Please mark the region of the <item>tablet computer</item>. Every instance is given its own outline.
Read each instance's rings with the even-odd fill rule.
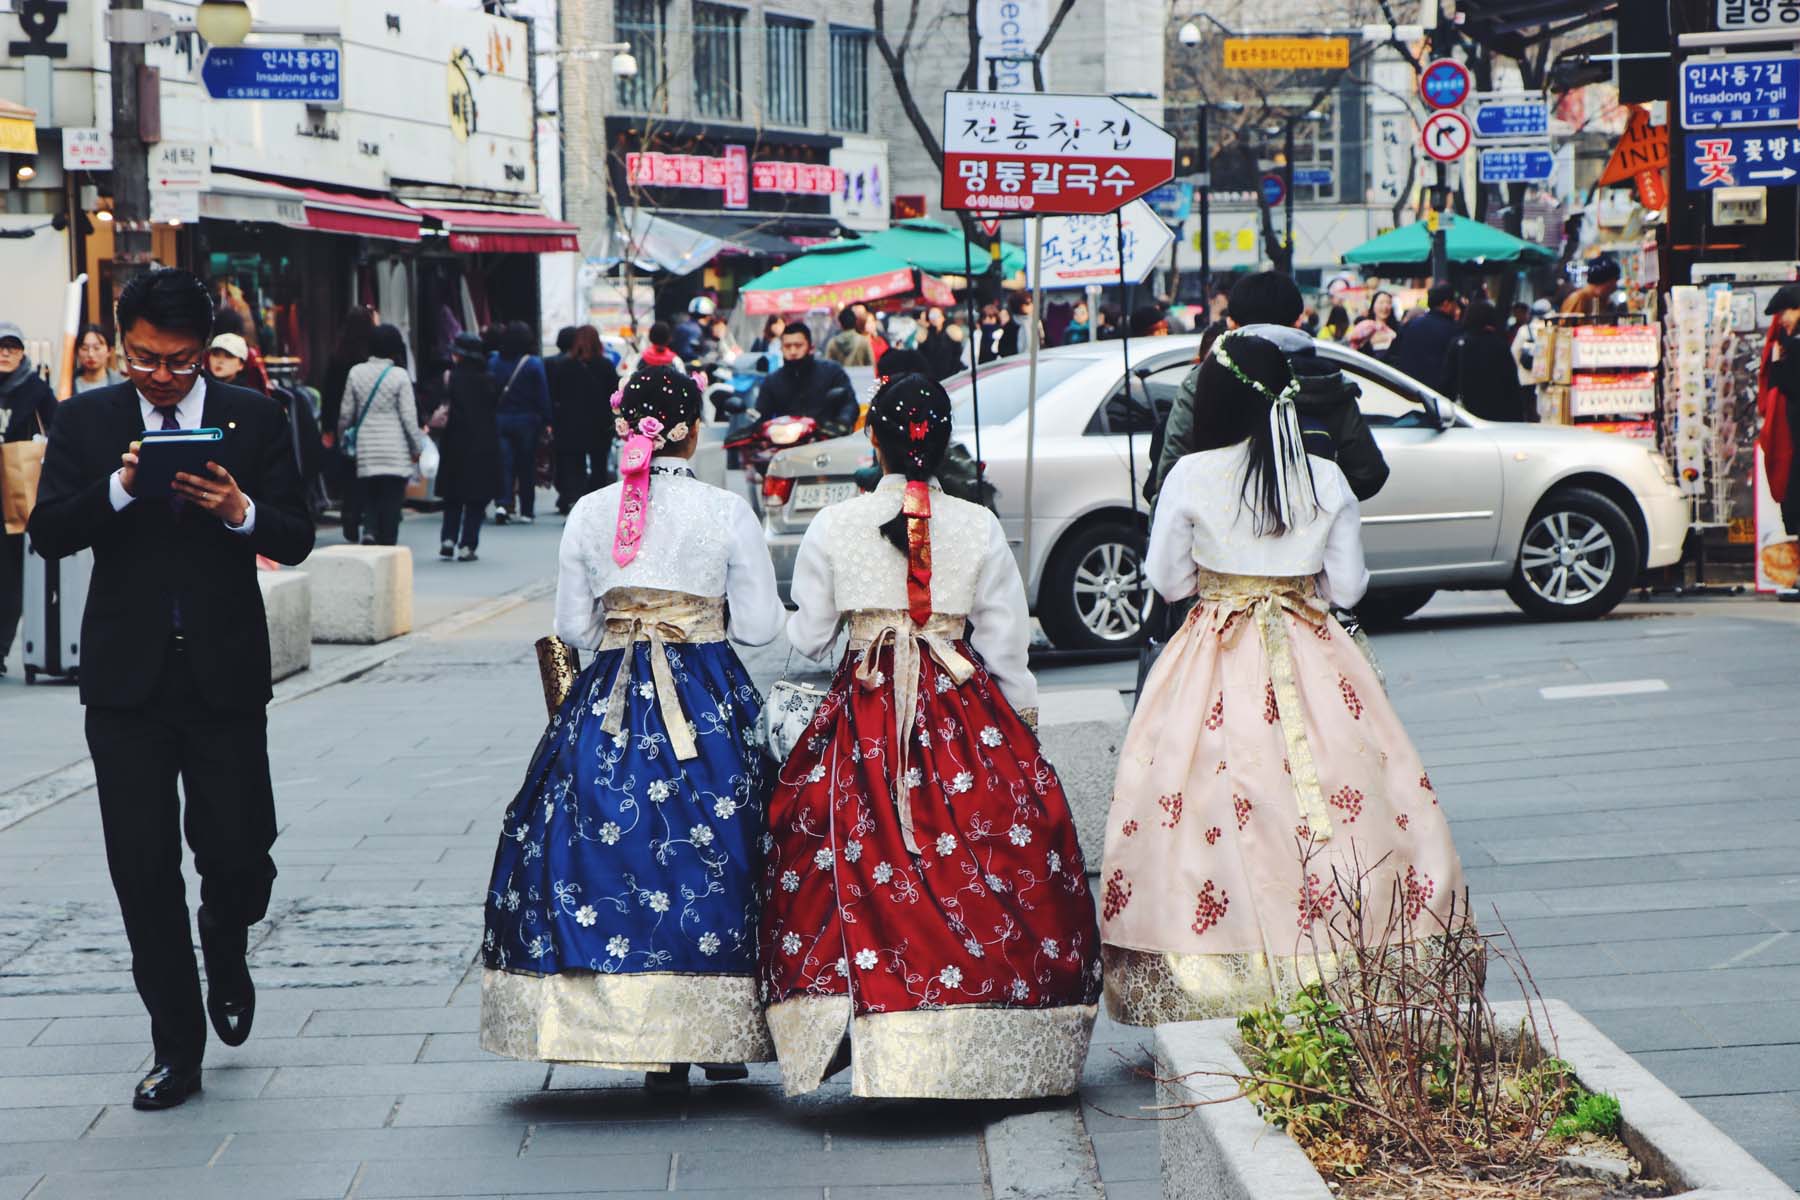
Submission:
[[[138,454],[139,461],[135,474],[134,495],[139,498],[164,498],[174,494],[173,481],[178,472],[208,477],[206,464],[216,458],[218,445],[222,440],[223,432],[215,427],[181,431],[146,431],[142,436]]]

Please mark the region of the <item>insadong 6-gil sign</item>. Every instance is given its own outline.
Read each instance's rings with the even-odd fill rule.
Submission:
[[[944,154],[942,205],[945,209],[1021,215],[1096,214],[1112,212],[1173,178],[1174,140],[1169,133],[1111,97],[1037,93],[950,92],[945,95]]]

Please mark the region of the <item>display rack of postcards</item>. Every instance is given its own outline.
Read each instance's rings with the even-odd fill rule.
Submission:
[[[1741,308],[1728,285],[1672,287],[1668,307],[1664,380],[1663,446],[1675,468],[1681,488],[1695,500],[1695,525],[1724,528],[1754,512],[1750,485],[1758,423],[1756,389],[1760,345],[1754,337],[1741,336]]]
[[[1563,316],[1548,318],[1539,340],[1543,349],[1534,365],[1534,375],[1539,376],[1539,418],[1546,423],[1572,424],[1655,444],[1658,382],[1657,367],[1661,359],[1659,326],[1642,313],[1613,316]]]

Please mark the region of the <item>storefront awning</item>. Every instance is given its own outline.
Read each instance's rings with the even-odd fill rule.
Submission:
[[[468,253],[515,253],[536,254],[580,251],[579,229],[574,225],[537,214],[488,210],[443,209],[419,207],[417,213],[438,222],[448,232],[451,249]]]
[[[408,242],[420,241],[423,216],[390,199],[326,190],[216,172],[211,183],[200,199],[201,216],[219,220],[273,223],[295,228]]]
[[[795,256],[806,247],[794,237],[812,237],[819,240],[829,240],[835,236],[836,222],[828,218],[797,219],[780,214],[758,213],[707,215],[682,214],[678,219],[679,223],[722,241],[726,251],[755,256],[786,259]]]
[[[307,188],[298,188],[304,204],[307,227],[323,231],[410,242],[420,241],[422,222],[420,214],[393,200]]]

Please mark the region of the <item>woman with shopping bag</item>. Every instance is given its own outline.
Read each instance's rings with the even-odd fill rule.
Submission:
[[[0,513],[4,519],[4,535],[0,537],[0,675],[3,675],[22,610],[24,531],[36,493],[48,431],[55,414],[56,396],[26,353],[23,331],[16,323],[0,320]]]
[[[352,457],[363,504],[362,545],[396,545],[407,483],[425,450],[426,437],[419,423],[404,338],[396,326],[379,325],[370,338],[370,359],[349,371],[338,439],[338,450]],[[355,531],[347,526],[345,534],[352,541]]]

